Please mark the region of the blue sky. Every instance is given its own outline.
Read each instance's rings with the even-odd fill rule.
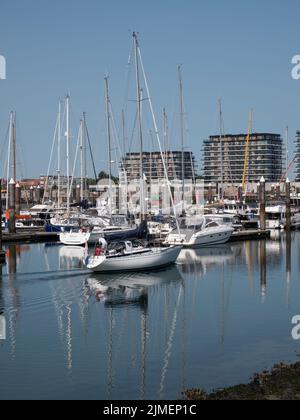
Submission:
[[[300,129],[300,82],[291,78],[291,58],[300,52],[299,25],[300,3],[296,0],[253,0],[249,2],[234,0],[181,0],[139,0],[82,1],[74,0],[25,0],[0,1],[0,54],[5,56],[7,63],[7,81],[0,80],[0,139],[3,144],[7,128],[9,111],[16,110],[18,115],[18,138],[23,148],[25,165],[22,172],[23,177],[34,177],[46,172],[51,146],[59,98],[69,91],[72,98],[74,134],[77,130],[80,113],[86,111],[97,168],[105,168],[105,150],[106,146],[103,77],[109,73],[111,95],[116,121],[119,122],[124,100],[128,58],[133,30],[139,32],[139,39],[157,118],[160,123],[162,108],[166,107],[170,119],[171,143],[175,148],[179,145],[177,124],[178,116],[178,92],[176,66],[182,63],[185,105],[188,123],[188,143],[200,162],[201,140],[218,131],[217,101],[221,96],[223,101],[225,130],[231,133],[246,132],[249,108],[254,108],[253,131],[284,133],[285,125],[290,127],[291,144],[297,129]],[[135,95],[133,90],[128,99]],[[128,131],[132,130],[128,121]]]

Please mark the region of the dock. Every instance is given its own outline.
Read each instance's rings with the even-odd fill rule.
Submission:
[[[16,233],[9,233],[3,232],[2,237],[2,242],[4,243],[23,242],[27,243],[50,242],[54,242],[59,240],[59,234],[57,233],[41,231],[34,230],[32,231],[25,231],[21,230]]]
[[[55,242],[59,240],[59,234],[54,232],[36,231],[38,230],[28,231],[21,230],[16,233],[9,233],[3,232],[2,237],[2,243],[24,242],[28,243]],[[248,230],[243,230],[234,232],[231,237],[229,242],[269,239],[270,237],[270,231],[266,230],[263,231],[255,229],[250,229]],[[158,246],[162,244],[162,240],[157,238],[150,240],[151,246]]]
[[[229,240],[229,242],[240,242],[254,240],[261,240],[270,239],[271,233],[269,230],[249,229],[241,229],[243,230],[233,232]],[[153,238],[149,238],[149,245],[154,247],[158,247],[163,246],[164,239],[152,237]]]
[[[262,230],[253,229],[249,230],[244,230],[233,232],[233,233],[229,241],[230,242],[246,241],[253,240],[258,240],[269,239],[271,234],[272,233],[268,230]]]

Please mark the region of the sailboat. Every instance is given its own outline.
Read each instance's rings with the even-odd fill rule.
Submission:
[[[108,242],[119,240],[142,239],[146,238],[148,233],[147,224],[143,223],[137,226],[129,226],[125,215],[114,215],[110,220],[110,224],[104,227],[98,226],[91,227],[91,229],[83,229],[75,228],[74,230],[61,232],[59,236],[60,242],[66,245],[77,245],[94,244],[98,242],[99,238],[103,237]]]
[[[93,226],[89,229],[81,229],[79,226],[60,233],[60,242],[66,245],[83,245],[86,243],[92,244],[97,243],[100,237],[104,237],[108,242],[117,240],[121,240],[137,238],[145,238],[147,234],[147,227],[144,222],[137,226],[132,226],[128,224],[127,217],[124,215],[112,215],[112,205],[109,206],[110,214],[109,225],[104,227]],[[111,143],[111,115],[110,106],[109,83],[108,78],[105,76],[105,95],[106,105],[107,127],[109,171],[109,202],[112,203],[112,166]]]
[[[149,248],[137,242],[121,241],[122,242],[112,243],[102,255],[95,255],[91,257],[87,257],[85,261],[86,267],[90,270],[97,273],[121,272],[128,271],[143,271],[159,269],[171,265],[175,263],[182,249],[182,246],[172,246],[165,248]]]
[[[166,248],[149,248],[138,242],[122,241],[121,242],[113,243],[100,255],[91,256],[86,259],[86,267],[91,270],[98,273],[105,272],[141,271],[158,269],[175,263],[182,249],[181,245],[170,246]],[[142,126],[141,103],[142,101],[139,74],[139,63],[144,73],[143,65],[138,61],[141,56],[136,33],[133,33],[133,46],[135,59],[136,73],[137,114],[138,131],[141,150],[140,157],[140,215],[141,227],[145,222],[145,199],[143,161],[143,139]],[[156,128],[156,133],[158,133],[156,122],[155,120],[147,83],[146,84],[147,92],[149,99],[154,124]],[[163,161],[164,165],[164,169],[167,177],[165,162]],[[163,154],[160,141],[159,142],[162,156]],[[109,118],[108,120],[108,128],[109,126]],[[145,74],[144,77],[146,83]]]

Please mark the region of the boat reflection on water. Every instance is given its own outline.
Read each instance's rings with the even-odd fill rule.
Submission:
[[[105,274],[94,274],[86,280],[86,286],[92,295],[94,295],[97,301],[105,303],[105,306],[138,305],[144,308],[147,307],[148,301],[148,292],[149,288],[153,288],[159,286],[169,283],[174,283],[182,281],[181,275],[176,266],[173,266],[167,269],[149,272],[135,273],[113,274],[103,275]]]
[[[197,274],[201,276],[205,275],[208,270],[213,267],[219,265],[230,262],[234,260],[236,255],[232,246],[227,244],[214,247],[198,249],[183,249],[181,252],[177,261],[180,271],[185,274]]]
[[[101,283],[97,278],[90,278],[86,280],[86,284],[89,290],[95,297],[97,301],[105,303],[105,306],[111,306],[134,305],[143,307],[147,307],[148,301],[147,290],[143,287],[136,287],[126,286],[115,281],[110,284],[109,282],[105,282]]]
[[[151,311],[150,301],[155,301],[162,292],[165,297],[166,307],[158,307],[155,312],[160,320],[160,329],[155,335],[162,334],[165,341],[162,355],[163,365],[161,370],[158,394],[162,399],[164,392],[166,379],[173,348],[174,337],[180,313],[185,312],[182,302],[184,303],[184,284],[183,279],[176,265],[164,270],[139,273],[110,274],[106,275],[102,274],[94,275],[87,278],[85,283],[89,294],[98,302],[104,303],[103,307],[107,316],[107,323],[105,327],[107,334],[107,378],[106,385],[107,399],[112,399],[113,395],[117,395],[119,371],[114,361],[121,360],[117,343],[124,335],[126,320],[130,319],[129,312],[137,309],[131,322],[136,323],[134,328],[130,329],[131,338],[123,350],[122,359],[126,366],[131,365],[135,370],[138,380],[139,399],[144,400],[146,396],[146,388],[149,369],[147,362],[147,357],[154,335],[152,331],[152,323],[148,320],[155,316]],[[171,299],[173,287],[176,292],[177,298]],[[181,360],[186,361],[185,353]],[[129,345],[130,351],[125,350]],[[183,338],[182,343],[187,343]]]
[[[254,359],[266,353],[266,363],[273,364],[273,358],[280,359],[294,352],[294,345],[287,343],[285,321],[290,322],[290,313],[296,313],[300,286],[298,280],[300,257],[300,234],[281,232],[277,239],[262,241],[248,241],[195,250],[183,250],[179,257],[179,263],[165,270],[137,273],[95,274],[81,268],[85,248],[56,245],[33,244],[29,246],[6,246],[6,262],[0,282],[0,313],[6,322],[6,341],[0,342],[1,358],[3,365],[1,395],[7,396],[60,398],[63,386],[65,398],[119,399],[166,399],[179,397],[181,391],[195,384],[208,387],[221,386],[236,380],[236,369],[243,370],[250,360],[251,367],[246,372],[247,376],[260,367]],[[32,373],[37,380],[28,385],[27,377]],[[249,333],[248,342],[251,354],[245,352],[245,340]],[[87,383],[93,384],[87,389],[81,385]],[[218,377],[225,378],[225,382],[218,382]],[[273,342],[279,339],[278,349]],[[273,328],[279,318],[283,320]],[[39,386],[43,379],[45,387]],[[245,377],[237,376],[242,382]],[[48,340],[42,339],[46,333]]]
[[[59,248],[59,269],[66,269],[66,270],[78,268],[82,268],[84,267],[83,260],[85,252],[85,248],[78,246],[63,246]]]

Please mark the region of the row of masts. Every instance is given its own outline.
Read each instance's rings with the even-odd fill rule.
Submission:
[[[168,150],[169,146],[167,114],[165,108],[163,111],[163,136],[164,148],[161,144],[148,87],[136,33],[133,33],[133,47],[135,66],[137,118],[137,125],[140,154],[140,216],[142,221],[146,215],[146,206],[144,162],[143,160],[144,146],[142,105],[145,100],[149,101],[154,126],[154,130],[158,143],[164,167],[164,171],[167,185],[169,185],[168,178]],[[71,174],[71,149],[70,145],[72,137],[70,120],[71,106],[69,94],[65,97],[65,101],[59,100],[59,106],[50,160],[45,183],[43,202],[45,201],[47,188],[49,184],[51,160],[57,147],[57,164],[56,168],[57,190],[57,207],[60,208],[63,203],[62,187],[63,169],[63,165],[67,171],[64,177],[66,181],[66,203],[67,211],[70,211],[72,186],[74,175],[74,170]],[[80,123],[79,134],[80,164],[80,198],[82,202],[86,198],[87,186],[87,136],[86,114],[83,113]],[[9,183],[12,178],[16,183],[17,177],[16,150],[16,113],[12,112],[10,116],[9,135],[9,146],[7,172],[7,192],[9,191]],[[113,171],[112,148],[112,130],[111,126],[112,122],[109,86],[109,79],[105,76],[105,96],[106,108],[107,128],[109,179],[109,194],[111,203]],[[182,165],[182,204],[185,200],[185,145],[184,120],[183,87],[181,71],[181,66],[178,66],[178,78],[180,98],[180,110]],[[122,110],[123,152],[125,156],[126,150],[125,119],[125,114]],[[142,75],[144,78],[144,84],[147,96],[146,100],[143,96],[143,90],[141,80]],[[65,158],[66,162],[63,162],[62,152],[65,148]],[[6,203],[7,210],[9,206],[7,193]],[[110,205],[110,211],[112,211],[112,206]],[[95,172],[95,166],[93,162],[94,170]]]
[[[68,94],[65,99],[63,107],[63,101],[59,100],[59,107],[49,164],[46,179],[44,196],[43,201],[45,201],[46,194],[49,182],[50,172],[51,165],[55,147],[57,147],[57,166],[56,170],[57,176],[57,205],[59,209],[62,205],[62,160],[63,138],[65,138],[66,175],[67,187],[66,200],[67,210],[70,211],[70,202],[76,162],[79,148],[80,152],[80,185],[78,186],[80,190],[80,202],[84,201],[87,197],[87,155],[88,145],[91,151],[86,120],[86,113],[83,112],[80,122],[76,151],[76,160],[75,158],[72,174],[71,171],[71,163],[70,144],[72,137],[70,125],[70,95]],[[92,159],[94,168],[94,162]]]
[[[138,41],[136,33],[133,33],[133,51],[135,66],[136,96],[136,105],[137,125],[139,148],[139,162],[140,194],[140,221],[142,222],[146,216],[145,201],[146,203],[145,186],[145,179],[143,155],[144,153],[143,118],[143,113],[142,106],[144,99],[143,94],[143,90],[141,86],[141,72],[143,75],[149,103],[156,135],[164,167],[164,171],[167,184],[169,187],[168,176],[167,150],[169,146],[167,114],[164,108],[163,113],[163,128],[164,152],[161,145],[156,122],[154,115],[152,104],[142,62]],[[112,191],[112,144],[110,104],[109,83],[108,77],[105,77],[105,90],[106,108],[107,128],[108,148],[109,176],[109,188],[110,202],[113,202],[111,197]],[[180,98],[181,135],[182,169],[182,203],[184,203],[185,197],[185,168],[184,155],[185,147],[184,124],[183,86],[181,71],[181,66],[178,66],[178,75]],[[125,157],[126,148],[125,139],[125,115],[123,110],[122,113],[123,153]],[[171,192],[169,190],[173,208],[174,204]]]

